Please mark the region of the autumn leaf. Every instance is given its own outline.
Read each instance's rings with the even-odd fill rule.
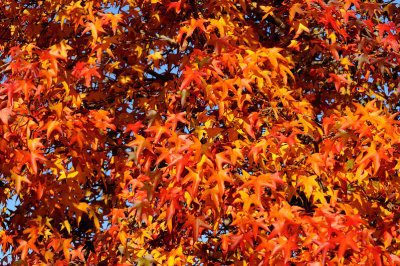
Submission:
[[[29,184],[31,183],[27,177],[19,175],[16,173],[12,171],[10,171],[11,173],[11,177],[14,181],[15,183],[15,187],[17,194],[19,194],[21,189],[22,182],[28,183]]]
[[[61,127],[61,123],[58,121],[52,121],[48,124],[47,129],[47,139],[49,139],[51,134],[54,130],[56,130],[61,134],[63,133]]]
[[[276,190],[278,184],[285,184],[285,182],[279,178],[279,173],[275,173],[273,174],[269,174],[257,176],[252,176],[250,181],[246,182],[242,187],[245,187],[252,186],[254,190],[256,196],[259,201],[261,200],[262,188],[269,188],[273,190]]]
[[[220,170],[212,175],[208,180],[208,183],[217,182],[218,188],[219,193],[221,197],[224,193],[225,189],[225,184],[223,183],[227,182],[233,184],[235,184],[234,183],[229,173],[229,169],[223,169],[225,170]]]
[[[29,249],[30,250],[33,250],[34,252],[39,253],[39,251],[32,241],[26,241],[21,239],[17,239],[17,241],[19,244],[18,248],[16,249],[14,253],[19,253],[17,252],[21,251],[21,259],[24,260],[28,254]]]
[[[138,159],[140,155],[145,148],[146,148],[152,152],[152,149],[149,141],[143,137],[139,135],[136,135],[136,139],[132,141],[127,144],[128,147],[134,147],[136,150],[136,155]]]
[[[193,33],[196,28],[200,28],[203,32],[206,32],[206,27],[205,29],[204,23],[207,22],[205,19],[200,19],[194,20],[196,19],[191,19],[189,23],[187,24],[191,24],[189,26],[189,30],[188,30],[186,38],[190,37]]]
[[[190,216],[189,216],[188,220],[184,225],[184,227],[191,227],[193,231],[193,238],[195,241],[200,237],[203,230],[206,229],[211,229],[210,225],[204,222],[204,220],[198,217]]]
[[[388,161],[389,161],[389,156],[388,158],[385,154],[385,149],[383,148],[376,150],[375,144],[373,142],[371,146],[365,151],[367,152],[365,156],[358,160],[357,161],[359,164],[365,166],[371,161],[374,163],[374,176],[378,171],[379,169],[381,164],[381,160],[384,159]]]
[[[181,1],[177,1],[175,2],[171,2],[169,3],[167,11],[172,10],[170,9],[175,9],[176,13],[179,14],[181,10]]]
[[[0,206],[0,245],[4,255],[3,264],[52,265],[82,264],[95,265],[194,265],[314,265],[335,264],[396,265],[399,261],[398,227],[400,199],[400,187],[397,176],[400,168],[399,75],[399,9],[394,3],[356,0],[332,1],[313,0],[299,1],[184,1],[180,0],[110,1],[79,0],[29,1],[5,0],[0,2]]]
[[[102,32],[104,33],[105,31],[102,26],[102,22],[101,20],[97,20],[97,21],[93,23],[94,22],[87,22],[85,26],[87,26],[86,27],[82,33],[83,34],[84,34],[89,31],[91,31],[93,38],[93,42],[91,43],[95,44],[97,42],[98,36],[99,33]]]
[[[125,129],[124,132],[125,133],[130,132],[134,132],[134,134],[138,134],[139,130],[144,127],[144,126],[141,121],[139,121],[133,124],[128,124]]]
[[[384,39],[383,37],[381,41],[385,48],[387,48],[387,46],[389,46],[394,50],[398,52],[400,47],[399,43],[397,39],[393,34],[390,34],[386,37]]]
[[[350,82],[346,79],[344,75],[340,75],[330,74],[329,73],[330,77],[327,81],[329,82],[333,82],[335,85],[336,90],[339,91],[340,88],[342,84],[349,84]]]
[[[111,27],[115,36],[116,33],[116,29],[117,30],[118,23],[121,23],[123,20],[123,15],[121,14],[114,14],[109,13],[104,15],[111,23]]]
[[[0,120],[1,120],[3,124],[8,125],[9,118],[12,114],[13,116],[13,112],[10,107],[6,107],[8,108],[3,108],[0,112]]]
[[[355,234],[354,232],[348,234],[340,236],[334,240],[331,241],[339,242],[338,257],[339,261],[342,257],[343,259],[344,252],[348,249],[346,248],[350,248],[357,252],[359,252],[360,251],[357,245],[357,241],[356,243],[353,238],[354,238]],[[339,240],[341,241],[336,241]]]
[[[294,4],[290,9],[289,12],[289,21],[292,22],[296,14],[297,13],[303,15],[301,14],[305,14],[304,13],[301,8],[301,4],[299,3]]]
[[[184,78],[180,87],[180,91],[182,91],[188,87],[193,80],[197,86],[201,86],[202,81],[201,78],[207,76],[207,75],[205,72],[193,70],[190,67],[186,66],[185,67],[185,71],[184,69],[183,74]]]

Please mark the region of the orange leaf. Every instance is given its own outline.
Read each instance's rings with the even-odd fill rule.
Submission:
[[[29,184],[31,183],[27,177],[22,175],[19,175],[12,171],[10,171],[11,173],[11,178],[14,180],[15,184],[15,188],[18,195],[21,189],[21,182],[24,182]]]

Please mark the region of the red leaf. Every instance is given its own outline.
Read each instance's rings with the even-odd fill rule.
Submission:
[[[168,6],[167,11],[168,11],[174,8],[177,14],[179,14],[181,10],[181,0],[180,0],[176,2],[172,2],[168,4]]]
[[[384,38],[383,37],[381,41],[385,48],[388,46],[389,46],[394,50],[397,52],[399,51],[399,44],[398,40],[394,35],[390,33],[387,37]]]
[[[129,124],[127,125],[125,131],[124,129],[124,133],[130,132],[134,132],[135,135],[138,134],[139,130],[144,127],[144,126],[141,121],[139,121],[133,124]]]
[[[204,72],[196,70],[195,71],[190,68],[191,67],[185,66],[185,71],[184,69],[182,76],[183,74],[184,79],[180,87],[180,91],[182,91],[188,87],[193,80],[196,84],[196,85],[200,87],[202,82],[201,77],[207,76],[208,75]]]
[[[339,75],[334,74],[330,73],[329,74],[330,78],[326,81],[329,82],[334,82],[336,90],[336,91],[340,91],[339,90],[342,84],[349,84],[350,82],[345,78],[345,74]]]
[[[338,256],[339,260],[342,258],[345,252],[349,247],[355,251],[358,252],[360,252],[360,250],[357,245],[357,242],[353,239],[357,234],[357,232],[351,231],[353,232],[345,233],[347,234],[342,233],[337,237],[333,239],[330,240],[331,243],[339,243]]]
[[[175,159],[174,159],[169,163],[168,168],[169,168],[175,165],[176,167],[176,180],[179,181],[181,177],[181,175],[183,171],[188,164],[189,158],[191,157],[191,153],[187,153],[182,156],[183,155],[176,155]]]

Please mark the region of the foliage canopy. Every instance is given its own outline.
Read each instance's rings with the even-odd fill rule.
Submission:
[[[268,0],[182,0],[173,2],[168,0],[3,0],[0,4],[0,181],[1,221],[0,244],[7,263],[71,265],[86,263],[93,265],[169,264],[278,265],[292,263],[307,263],[311,265],[364,264],[371,265],[400,264],[399,210],[400,204],[400,131],[398,115],[400,95],[399,62],[400,10],[395,4],[382,1],[336,0]],[[9,202],[17,198],[15,209]]]

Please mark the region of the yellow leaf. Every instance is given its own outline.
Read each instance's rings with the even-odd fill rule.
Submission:
[[[185,191],[184,195],[187,206],[191,206],[190,205],[192,201],[192,198],[189,193],[188,191]]]
[[[274,7],[272,6],[265,6],[261,7],[263,12],[264,12],[265,15],[262,18],[262,20],[266,19],[269,16],[273,16]]]
[[[97,216],[93,213],[93,216],[92,214],[94,221],[94,223],[96,230],[99,230],[100,228],[99,220]]]
[[[50,54],[60,59],[67,60],[67,52],[68,50],[72,50],[72,47],[68,45],[66,40],[64,40],[58,44],[54,45],[50,47]]]
[[[71,227],[69,222],[67,221],[69,220],[65,220],[64,223],[63,223],[69,234],[71,231]]]
[[[90,209],[90,206],[88,204],[84,202],[80,202],[79,204],[73,203],[73,206],[77,209],[83,212],[88,213],[88,209]]]
[[[305,22],[301,23],[302,22],[298,22],[296,23],[295,24],[296,34],[294,38],[295,38],[299,37],[301,33],[305,32],[310,33],[310,31],[307,26],[302,23],[306,23]]]
[[[298,180],[299,180],[297,186],[303,186],[304,190],[303,190],[305,194],[308,198],[312,195],[314,190],[319,187],[318,183],[316,181],[317,175],[312,175],[314,176],[300,176]]]
[[[127,235],[125,231],[121,231],[118,233],[118,237],[120,240],[122,245],[125,246],[126,246],[127,239]]]
[[[297,48],[299,46],[299,42],[296,40],[291,40],[291,42],[288,46],[288,48]]]
[[[11,173],[11,177],[14,181],[15,185],[15,188],[18,195],[21,189],[21,182],[24,182],[29,184],[31,183],[27,177],[19,175],[12,171],[10,171]]]

